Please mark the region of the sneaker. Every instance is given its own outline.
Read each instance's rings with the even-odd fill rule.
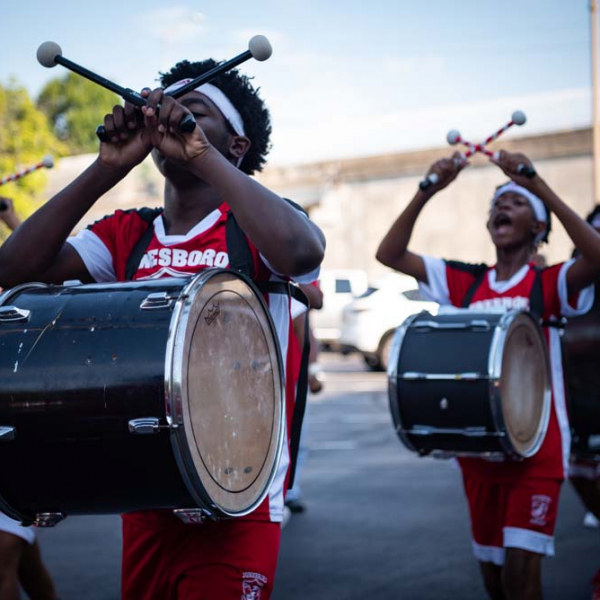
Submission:
[[[593,513],[589,512],[587,512],[583,520],[583,526],[587,528],[598,528],[599,526],[599,522],[598,520]]]
[[[305,512],[306,508],[304,504],[301,500],[294,499],[286,500],[285,506],[289,509],[291,513],[300,513]]]

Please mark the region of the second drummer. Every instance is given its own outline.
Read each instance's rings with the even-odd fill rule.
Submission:
[[[435,194],[449,185],[466,165],[457,153],[453,158],[437,161],[429,171],[438,175],[439,181],[424,191],[419,190],[381,242],[377,255],[379,261],[396,270],[415,277],[426,297],[443,305],[481,309],[529,309],[547,322],[584,313],[591,307],[593,300],[593,283],[600,274],[600,236],[561,201],[546,182],[532,170],[532,178],[519,174],[521,165],[532,168],[531,162],[524,155],[501,152],[495,164],[512,180],[495,191],[486,227],[496,248],[497,265],[469,264],[419,255],[407,250],[415,223],[422,209]],[[541,574],[541,558],[554,555],[554,530],[560,490],[568,465],[570,446],[570,434],[565,401],[558,333],[557,328],[544,328],[549,347],[553,379],[553,402],[547,433],[541,448],[535,456],[521,461],[490,462],[480,458],[459,458],[470,511],[474,554],[478,561],[487,593],[492,600],[540,599],[542,595]],[[550,210],[557,216],[581,254],[579,259],[537,270],[531,261],[538,244],[547,240],[550,227]]]

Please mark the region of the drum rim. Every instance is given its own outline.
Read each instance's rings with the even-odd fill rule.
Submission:
[[[497,430],[505,435],[500,436],[500,442],[508,455],[519,458],[529,458],[535,455],[541,447],[545,439],[549,422],[552,402],[551,372],[547,345],[543,331],[538,322],[529,311],[515,309],[505,312],[496,325],[490,345],[488,357],[488,386],[492,418]],[[536,440],[526,452],[518,452],[512,442],[506,424],[502,408],[502,401],[500,387],[502,368],[503,351],[508,333],[513,323],[521,315],[530,320],[537,335],[546,351],[542,353],[546,369],[545,386],[543,400],[542,414]]]
[[[165,356],[165,377],[164,384],[167,421],[171,428],[171,443],[178,468],[188,491],[198,506],[220,515],[231,517],[240,517],[252,513],[266,498],[276,477],[284,445],[286,412],[284,370],[279,339],[270,311],[262,295],[252,280],[235,270],[220,268],[209,268],[194,276],[182,290],[175,304],[168,334]],[[207,281],[221,273],[225,273],[241,280],[253,290],[258,301],[263,309],[275,343],[281,384],[279,397],[281,421],[276,440],[275,459],[264,488],[252,505],[240,511],[230,511],[220,506],[210,497],[198,475],[190,456],[183,418],[182,396],[183,384],[183,365],[175,361],[176,348],[182,344],[186,329],[182,326],[187,322],[187,312],[196,294]]]
[[[397,435],[407,448],[413,452],[420,453],[418,449],[414,446],[406,432],[404,425],[401,418],[399,407],[397,401],[398,366],[400,354],[406,334],[408,330],[417,318],[423,315],[431,315],[430,311],[424,310],[407,317],[401,325],[396,329],[388,362],[387,376],[389,389],[388,392],[388,399],[393,422],[395,426]]]

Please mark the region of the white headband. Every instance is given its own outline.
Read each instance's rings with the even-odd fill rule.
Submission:
[[[548,225],[548,212],[542,200],[525,188],[512,181],[497,189],[492,200],[492,204],[501,196],[508,192],[513,192],[527,199],[530,204],[535,216],[536,220],[546,223],[545,229],[536,236],[534,243],[537,244],[543,239],[547,231]]]
[[[245,136],[244,124],[240,114],[224,93],[218,88],[210,83],[206,83],[198,87],[194,90],[206,96],[212,101],[235,131],[238,136]],[[169,86],[165,89],[165,93],[171,93],[182,87],[193,80],[191,79],[183,79]]]

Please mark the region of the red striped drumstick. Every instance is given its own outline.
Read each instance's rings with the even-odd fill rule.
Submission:
[[[15,181],[21,178],[26,175],[31,173],[41,168],[52,168],[54,163],[52,156],[45,156],[40,162],[21,171],[4,177],[5,178],[0,179],[0,186],[5,184],[9,182]]]

